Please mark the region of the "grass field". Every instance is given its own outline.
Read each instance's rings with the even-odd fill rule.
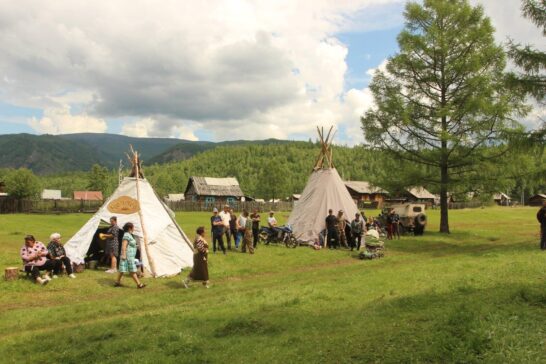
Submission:
[[[253,256],[236,253],[211,255],[209,268],[213,286],[208,291],[197,284],[187,291],[182,288],[180,277],[146,280],[148,288],[137,291],[127,278],[125,288],[112,288],[113,277],[100,271],[86,271],[74,280],[61,278],[42,288],[22,279],[15,282],[0,281],[0,362],[124,363],[129,362],[170,363],[257,363],[437,362],[546,363],[546,253],[538,250],[538,228],[534,208],[495,208],[450,211],[452,235],[438,235],[438,211],[429,211],[429,229],[423,237],[408,236],[388,244],[386,258],[361,262],[349,251],[313,251],[308,248],[259,247]],[[90,216],[89,215],[0,215],[0,268],[20,264],[18,253],[24,234],[33,233],[43,241],[54,230],[69,238]],[[197,225],[206,223],[209,214],[181,213],[176,218],[191,237]]]

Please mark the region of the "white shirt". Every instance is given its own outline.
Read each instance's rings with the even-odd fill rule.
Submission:
[[[238,222],[239,223],[239,227],[241,228],[245,228],[246,224],[247,218],[242,215],[240,215]]]
[[[268,217],[268,222],[269,226],[271,226],[272,227],[277,225],[277,221],[275,217],[274,216],[272,217]]]
[[[221,217],[223,224],[225,227],[229,227],[229,223],[231,219],[231,215],[230,212],[221,211],[219,214],[220,218]]]

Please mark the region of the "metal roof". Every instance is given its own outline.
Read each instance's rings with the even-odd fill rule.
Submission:
[[[101,191],[74,191],[74,200],[95,201],[99,201],[103,200],[103,196]]]
[[[345,186],[353,190],[358,193],[365,194],[388,194],[388,191],[385,190],[379,187],[372,186],[369,182],[365,181],[344,181]]]
[[[435,196],[423,187],[419,186],[420,187],[414,187],[407,189],[407,193],[408,192],[415,197],[419,199],[435,199]]]
[[[60,200],[61,198],[61,190],[58,190],[44,189],[41,194],[41,198],[43,199],[56,200]]]
[[[197,195],[210,196],[224,196],[243,197],[244,195],[243,191],[242,191],[236,178],[233,177],[223,178],[201,177],[193,176],[189,179],[185,194],[186,194],[193,183]]]

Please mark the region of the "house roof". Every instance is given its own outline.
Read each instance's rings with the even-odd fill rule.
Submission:
[[[512,200],[511,199],[507,194],[500,192],[501,193],[497,193],[493,195],[493,199],[495,200],[499,200],[503,198],[508,200]]]
[[[345,181],[344,183],[346,187],[347,187],[353,190],[358,193],[363,194],[388,194],[388,191],[385,190],[379,187],[372,186],[369,182],[365,181]]]
[[[197,195],[216,196],[226,196],[243,197],[244,195],[243,191],[242,191],[236,178],[232,177],[224,178],[201,177],[193,176],[189,180],[185,193],[187,193],[193,183],[194,188]]]
[[[541,198],[546,199],[546,194],[537,194],[530,197],[531,198]]]
[[[172,201],[180,201],[185,200],[185,198],[184,194],[180,193],[181,194],[168,194],[167,196],[167,200]]]
[[[74,200],[96,201],[101,201],[103,200],[103,196],[101,191],[74,191]]]
[[[435,199],[435,196],[423,187],[421,186],[417,186],[419,187],[413,187],[406,190],[409,193],[418,199]]]
[[[41,198],[43,199],[56,200],[60,200],[61,198],[61,190],[58,190],[44,189],[41,194]]]

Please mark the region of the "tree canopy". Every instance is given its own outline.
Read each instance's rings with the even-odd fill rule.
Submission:
[[[389,59],[385,71],[376,72],[370,86],[376,106],[366,112],[361,121],[367,145],[389,153],[397,164],[397,175],[408,185],[437,185],[440,195],[441,213],[440,232],[449,232],[447,196],[449,191],[457,187],[482,178],[484,170],[495,173],[499,170],[491,167],[508,151],[511,132],[523,129],[513,118],[525,114],[522,95],[507,88],[505,68],[505,54],[501,46],[496,44],[493,36],[494,30],[480,6],[471,7],[466,0],[425,0],[422,4],[409,1],[404,12],[406,23],[398,38],[400,52]]]

